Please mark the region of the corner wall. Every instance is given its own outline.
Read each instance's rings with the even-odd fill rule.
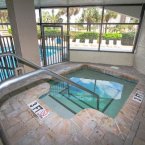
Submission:
[[[38,43],[37,35],[36,22],[35,17],[35,13],[34,0],[6,0],[8,11],[10,21],[12,28],[12,33],[13,35],[16,52],[17,55],[21,56],[26,59],[30,61],[36,63],[34,64],[40,65],[40,59]],[[28,67],[24,67],[26,72],[33,70],[33,69]]]
[[[75,50],[71,51],[70,49],[70,61],[77,62],[83,62],[100,63],[104,64],[119,65],[132,66],[133,64],[134,54],[130,53],[120,53],[106,52],[84,51],[73,51]]]
[[[135,58],[134,61],[134,67],[140,72],[144,74],[145,74],[145,14],[143,19],[141,28],[139,37],[138,42],[136,48]]]

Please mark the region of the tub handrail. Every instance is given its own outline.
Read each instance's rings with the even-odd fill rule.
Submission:
[[[1,57],[12,56],[16,58],[22,62],[28,65],[33,68],[41,70],[49,75],[51,75],[51,76],[56,78],[62,81],[67,82],[67,83],[72,85],[91,94],[97,98],[97,108],[99,111],[99,96],[97,94],[90,90],[74,82],[63,76],[58,74],[51,70],[45,67],[41,67],[38,65],[19,56],[15,54],[11,53],[2,53],[4,54],[0,54],[0,59]],[[16,79],[14,82],[14,80],[9,82],[9,80],[1,83],[0,86],[0,90],[4,89],[5,88],[14,83],[18,82],[19,80]]]

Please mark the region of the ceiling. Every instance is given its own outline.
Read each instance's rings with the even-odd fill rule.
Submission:
[[[56,6],[63,6],[78,5],[95,5],[110,4],[140,4],[145,3],[145,0],[34,0],[36,8],[37,7],[41,7]],[[0,0],[0,8],[6,8],[6,5],[5,0]]]
[[[100,5],[105,4],[140,4],[145,3],[145,0],[34,0],[35,2],[35,6],[42,6],[40,7],[47,6],[62,6],[66,5],[64,6],[68,5],[66,6],[73,5],[97,5],[102,4]]]

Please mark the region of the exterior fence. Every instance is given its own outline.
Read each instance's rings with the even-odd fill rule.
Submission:
[[[69,57],[68,49],[68,45],[69,41],[68,42],[69,37],[67,36],[44,36],[43,38],[39,40],[40,52],[41,59],[42,63],[42,66],[46,66],[55,64],[63,62],[68,61]]]
[[[0,57],[0,83],[15,76],[15,68],[17,67],[17,63],[18,64],[16,59],[12,56],[8,56],[4,57]],[[7,53],[15,53],[15,49],[13,40],[12,36],[0,36],[0,54]]]
[[[55,64],[63,62],[68,61],[69,57],[68,49],[68,45],[69,41],[67,40],[70,39],[66,36],[45,36],[45,38],[42,38],[38,40],[39,44],[39,49],[38,51],[40,52],[41,62],[42,66],[46,66]],[[15,70],[18,66],[19,64],[17,60],[12,56],[6,56],[4,57],[0,57],[0,83],[15,76]],[[0,54],[7,53],[14,53],[15,55],[15,49],[14,42],[12,36],[0,36]]]

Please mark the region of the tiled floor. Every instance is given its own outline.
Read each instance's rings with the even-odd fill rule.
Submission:
[[[145,145],[145,98],[141,104],[136,102],[132,100],[132,98],[137,89],[144,91],[145,89],[145,76],[141,74],[131,67],[120,67],[118,70],[110,68],[110,66],[106,65],[91,65],[89,66],[97,69],[101,69],[104,73],[117,74],[126,77],[139,79],[139,83],[117,116],[113,119],[96,110],[91,109],[87,109],[83,110],[70,119],[65,119],[59,116],[38,99],[39,95],[40,96],[49,90],[49,84],[44,81],[39,82],[28,85],[19,90],[19,91],[8,94],[9,99],[3,103],[0,109],[0,125],[6,140],[8,144],[15,145]],[[31,112],[27,104],[35,100],[38,100],[40,104],[44,107],[49,110],[49,115],[45,118],[41,120]],[[71,63],[64,63],[64,64],[52,66],[48,68],[58,73],[64,73],[70,70],[79,68],[83,64]]]

